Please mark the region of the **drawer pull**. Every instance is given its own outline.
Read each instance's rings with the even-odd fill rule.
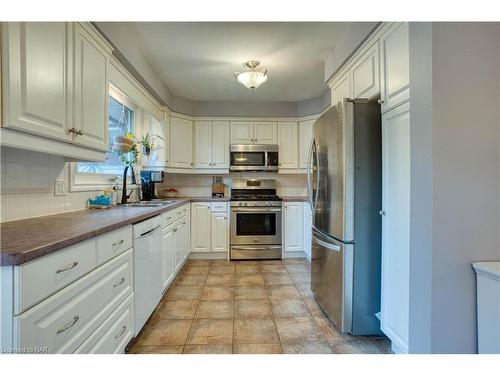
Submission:
[[[69,270],[77,266],[79,262],[75,261],[73,263],[67,266],[57,270],[56,273],[58,274]]]
[[[122,239],[120,240],[112,243],[113,248],[115,246],[116,246],[120,245],[124,243],[124,240]]]
[[[122,336],[125,332],[127,327],[125,325],[122,327],[122,331],[118,334],[115,336],[115,340]]]
[[[125,282],[125,278],[123,277],[122,276],[121,280],[113,285],[113,288],[115,288],[119,286]]]
[[[74,321],[70,322],[63,327],[57,330],[57,334],[59,334],[69,329],[75,325],[79,319],[79,317],[77,314],[73,319],[73,320]]]
[[[169,220],[173,218],[170,216],[166,219]]]

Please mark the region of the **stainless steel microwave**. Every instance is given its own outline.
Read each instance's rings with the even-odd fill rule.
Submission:
[[[278,171],[279,167],[278,145],[268,144],[264,144],[260,145],[230,145],[230,171]]]

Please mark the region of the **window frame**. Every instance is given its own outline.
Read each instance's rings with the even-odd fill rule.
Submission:
[[[70,192],[89,191],[102,190],[122,183],[122,176],[110,173],[99,173],[77,172],[77,162],[71,162],[69,165],[69,176],[70,184],[69,188]],[[139,121],[142,117],[141,111],[140,107],[136,104],[124,93],[110,83],[108,91],[108,97],[111,96],[113,99],[131,109],[134,113],[134,127],[133,132],[135,133],[140,126]],[[138,186],[131,185],[131,181],[130,172],[127,181],[131,188]],[[108,98],[106,100],[106,111],[108,111]]]

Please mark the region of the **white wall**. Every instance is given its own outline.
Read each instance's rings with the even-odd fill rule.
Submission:
[[[412,313],[410,321],[410,351],[440,353],[473,353],[477,351],[476,334],[476,285],[471,263],[475,261],[500,260],[500,212],[499,205],[500,175],[499,143],[500,121],[500,24],[474,23],[435,23],[410,26],[411,64],[411,120],[412,174],[411,263],[410,294]],[[424,74],[426,70],[432,74],[431,85]],[[424,82],[414,82],[420,77]]]

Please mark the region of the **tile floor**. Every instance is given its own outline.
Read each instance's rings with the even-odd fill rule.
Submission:
[[[283,261],[244,261],[232,262],[225,260],[189,260],[167,292],[150,320],[146,325],[129,351],[131,353],[194,354],[333,354],[355,353],[362,354],[376,354],[391,353],[387,338],[353,336],[339,333],[325,316],[314,300],[310,287],[310,266],[303,258]]]

